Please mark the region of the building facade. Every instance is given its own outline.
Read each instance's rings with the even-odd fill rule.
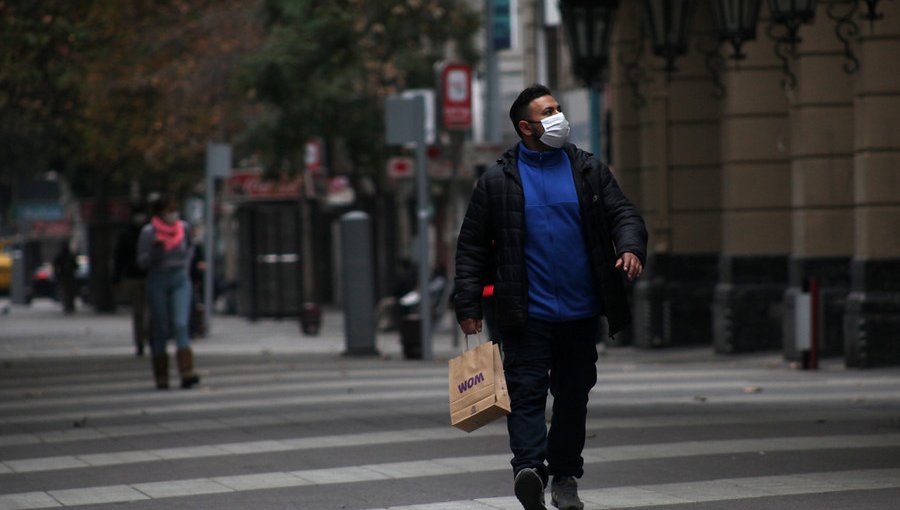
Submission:
[[[801,25],[793,54],[782,44],[777,55],[774,41],[766,35],[772,17],[763,1],[756,39],[744,44],[745,60],[730,60],[731,48],[719,43],[708,1],[692,4],[687,52],[676,60],[677,71],[665,72],[665,61],[654,55],[646,35],[643,0],[621,0],[615,17],[600,125],[605,127],[603,152],[626,193],[639,205],[649,226],[651,255],[645,275],[632,289],[636,322],[627,341],[644,348],[704,343],[723,353],[782,348],[789,359],[802,357],[795,344],[810,329],[817,330],[821,355],[843,356],[850,367],[900,363],[900,56],[900,4],[880,1],[876,8],[884,17],[870,22],[861,18],[865,3],[819,4],[813,22]],[[522,84],[544,80],[562,96],[580,88],[569,65],[563,25],[555,24],[549,0],[519,0],[515,5],[520,36]],[[810,319],[802,307],[811,285],[818,289],[815,320]]]

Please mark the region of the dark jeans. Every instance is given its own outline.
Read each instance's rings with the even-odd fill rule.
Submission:
[[[528,318],[523,332],[503,331],[504,368],[512,406],[507,422],[513,456],[512,465],[514,474],[525,468],[537,468],[546,483],[548,475],[583,476],[583,459],[581,455],[584,447],[588,396],[597,379],[597,361],[596,338],[599,319],[593,318],[563,322],[548,322]],[[548,434],[545,417],[548,389],[554,398],[550,429]]]
[[[162,269],[150,271],[146,281],[147,296],[151,312],[150,316],[152,325],[151,332],[151,349],[154,356],[162,356],[166,354],[166,341],[170,334],[175,338],[177,348],[181,349],[190,347],[188,331],[189,310],[191,295],[191,286],[186,269]]]

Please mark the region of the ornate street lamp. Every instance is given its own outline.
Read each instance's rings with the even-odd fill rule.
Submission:
[[[756,39],[757,26],[760,9],[761,0],[711,0],[711,6],[714,19],[720,40],[730,42],[733,48],[732,58],[738,60],[746,58],[746,54],[740,50],[744,42]]]
[[[570,49],[574,74],[584,82],[588,89],[590,101],[591,150],[599,155],[602,146],[600,120],[602,111],[600,89],[605,79],[605,73],[609,60],[610,38],[612,31],[613,18],[618,6],[618,0],[560,0],[560,10]]]
[[[877,11],[877,6],[880,0],[863,0],[867,7],[867,12],[863,14],[863,17],[871,22],[884,18],[884,14]]]
[[[783,83],[786,89],[794,89],[797,79],[791,69],[790,60],[795,54],[797,44],[802,41],[798,35],[799,27],[803,24],[813,22],[817,0],[768,0],[772,22],[768,29],[768,34],[775,42],[774,50],[776,55],[782,62],[782,68],[785,79]],[[775,35],[775,27],[782,27],[786,32],[782,35]]]
[[[604,73],[609,60],[610,37],[612,30],[613,17],[618,5],[618,0],[560,0],[560,8],[562,19],[568,39],[574,73],[589,86],[596,86],[604,80]]]
[[[676,57],[685,54],[687,50],[687,38],[690,0],[644,0],[644,7],[646,24],[650,35],[653,54],[662,57],[666,60],[665,72],[670,73],[677,70],[674,64]]]
[[[787,35],[781,38],[787,43],[791,44],[793,52],[794,46],[802,40],[797,36],[800,25],[812,22],[815,16],[815,12],[817,0],[768,0],[768,2],[773,23],[783,26],[787,31]]]

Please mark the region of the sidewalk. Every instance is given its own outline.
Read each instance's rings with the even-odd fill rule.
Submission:
[[[58,303],[46,299],[36,300],[29,306],[11,306],[3,313],[7,301],[0,297],[0,360],[81,356],[132,356],[134,351],[131,339],[129,309],[121,306],[115,314],[97,314],[90,308],[80,308],[74,315],[64,316]],[[289,354],[332,357],[339,356],[346,350],[343,310],[334,307],[323,309],[323,322],[318,336],[306,336],[302,334],[297,320],[262,319],[252,322],[243,317],[219,315],[213,316],[210,336],[191,341],[197,353],[229,355],[242,354],[265,355]],[[789,370],[789,365],[778,351],[732,355],[716,355],[710,345],[655,350],[645,350],[628,347],[606,348],[602,351],[604,362],[628,365],[713,364],[720,367],[741,367]],[[461,347],[453,344],[455,329],[452,311],[447,311],[433,333],[434,360],[442,362],[458,354]],[[402,349],[397,331],[376,334],[376,348],[383,358],[402,359]],[[844,370],[843,359],[823,359],[819,368],[829,371]],[[461,333],[456,341],[464,342]]]
[[[97,314],[90,307],[81,308],[73,315],[64,315],[58,303],[44,299],[37,299],[29,306],[10,305],[6,313],[0,312],[0,359],[12,359],[79,356],[132,355],[134,351],[132,342],[129,309],[121,306],[114,314]],[[262,319],[252,322],[243,317],[216,315],[212,317],[211,333],[205,338],[193,339],[192,346],[199,353],[222,354],[302,354],[339,355],[346,350],[343,310],[327,307],[323,312],[322,328],[317,336],[304,336],[300,330],[298,320]],[[460,348],[452,346],[451,314],[447,313],[436,329],[433,338],[435,359],[448,359],[458,352]],[[376,334],[376,348],[382,356],[394,358],[403,356],[397,331]],[[8,301],[0,297],[0,311],[5,308]]]

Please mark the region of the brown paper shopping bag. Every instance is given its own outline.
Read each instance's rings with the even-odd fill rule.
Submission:
[[[475,430],[498,418],[508,414],[511,410],[502,363],[498,346],[492,342],[484,342],[473,349],[464,351],[461,355],[449,360],[449,398],[451,425],[467,432]]]

